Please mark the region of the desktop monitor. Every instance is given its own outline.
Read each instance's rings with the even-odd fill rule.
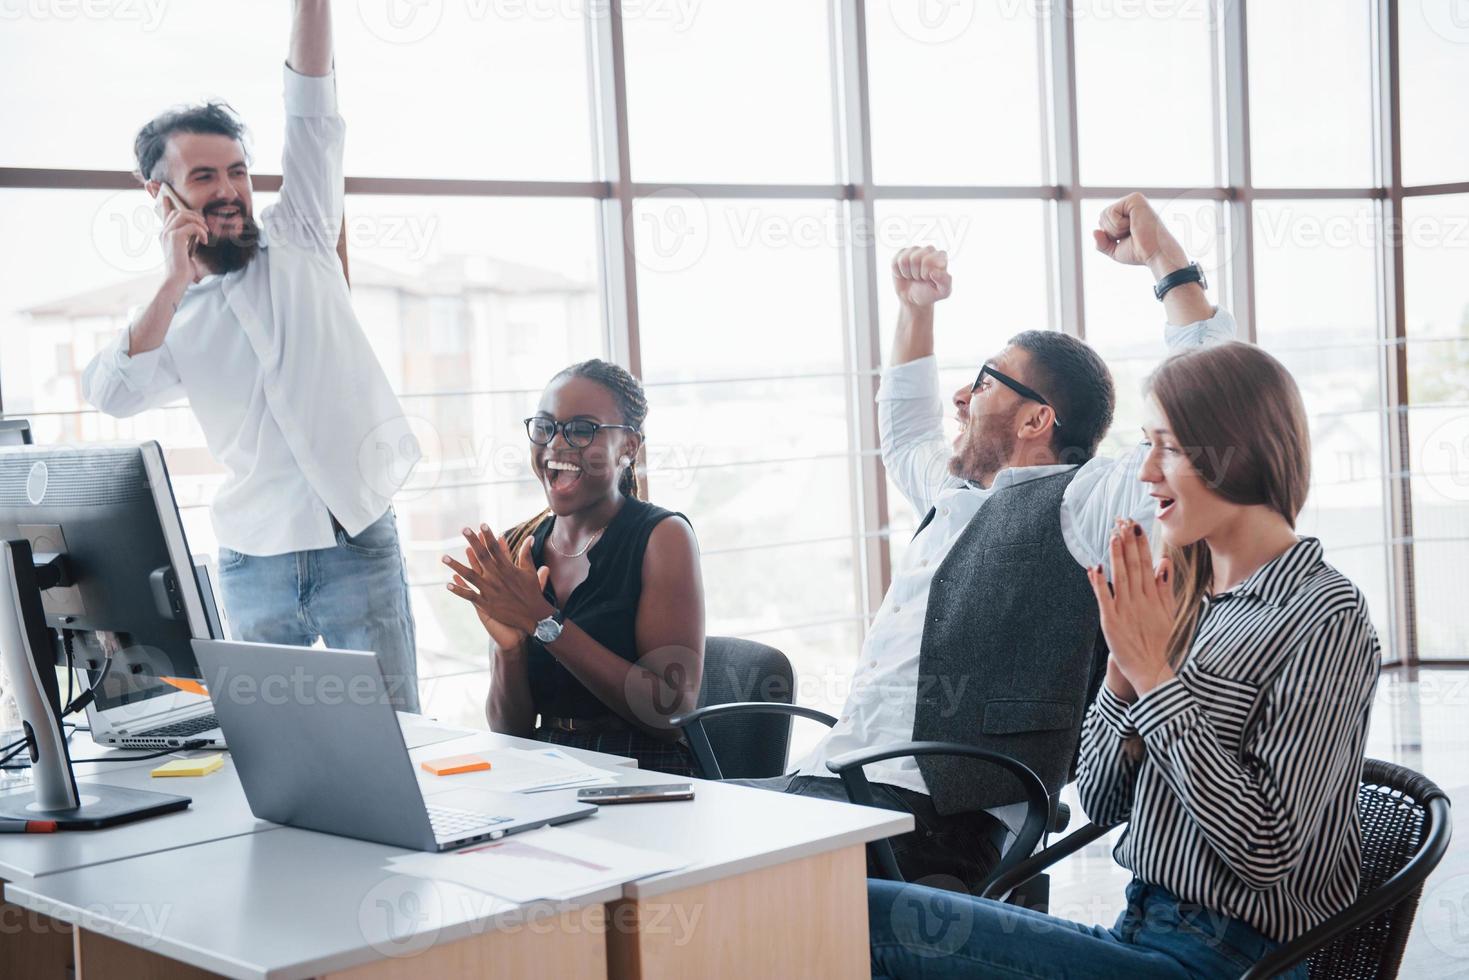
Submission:
[[[147,714],[199,696],[172,688],[162,678],[200,676],[190,641],[213,634],[159,445],[153,443],[75,447],[0,447],[0,540],[5,546],[0,602],[6,606],[0,641],[33,743],[38,803],[48,811],[76,810],[78,797],[62,735],[53,669],[68,636],[79,665],[93,672],[111,657],[94,706],[103,711],[123,706]],[[75,815],[76,826],[96,826],[98,820],[126,819],[134,800],[110,800],[104,797],[92,816]],[[88,783],[86,793],[108,789]]]
[[[47,627],[74,633],[86,652],[78,651],[78,667],[87,667],[103,642],[112,644],[115,659],[107,687],[99,693],[98,706],[140,701],[156,694],[159,676],[199,677],[190,641],[213,635],[160,446],[153,443],[60,447],[0,448],[0,539],[28,541],[37,563],[52,555],[61,555],[70,584],[46,589],[41,596]],[[103,641],[92,639],[103,633],[110,635]]]
[[[30,445],[33,441],[29,420],[18,419],[0,419],[0,446],[7,446]]]

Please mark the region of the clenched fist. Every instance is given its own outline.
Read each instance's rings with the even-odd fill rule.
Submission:
[[[1101,214],[1098,228],[1092,232],[1097,249],[1120,263],[1131,265],[1148,265],[1158,277],[1184,267],[1188,262],[1185,252],[1163,223],[1145,196],[1135,192],[1108,206]]]
[[[937,250],[930,246],[904,248],[893,257],[892,270],[895,290],[901,303],[909,309],[925,309],[950,295],[952,291],[952,280],[947,268],[948,257],[946,251]]]

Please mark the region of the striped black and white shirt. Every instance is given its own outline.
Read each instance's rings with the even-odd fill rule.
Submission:
[[[1372,699],[1380,664],[1379,644],[1363,596],[1348,579],[1323,561],[1320,541],[1305,537],[1232,590],[1206,599],[1197,634],[1177,675],[1130,705],[1103,686],[1085,720],[1078,777],[1081,802],[1090,820],[1105,825],[1128,822],[1113,856],[1138,877],[1187,901],[1244,921],[1275,941],[1288,942],[1356,898],[1361,855],[1357,795]]]

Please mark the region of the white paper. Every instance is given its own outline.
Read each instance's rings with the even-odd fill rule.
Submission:
[[[582,788],[591,786],[612,785],[617,782],[617,774],[583,763],[558,748],[548,748],[536,750],[524,750],[528,754],[549,760],[554,764],[574,770],[581,774],[562,783],[541,785],[522,791],[528,793],[535,793],[567,788]]]
[[[517,903],[543,899],[573,899],[590,892],[684,867],[689,863],[682,856],[642,849],[600,839],[575,831],[549,827],[506,837],[500,840],[444,854],[418,853],[392,858],[389,863],[392,872],[459,884]]]
[[[411,750],[428,745],[481,733],[475,730],[450,725],[407,712],[398,712],[397,717],[402,730],[406,747]]]
[[[476,788],[504,792],[528,792],[600,784],[610,776],[615,781],[615,775],[586,765],[560,753],[552,754],[538,750],[499,749],[472,753],[486,760],[492,766],[488,772],[473,773],[474,779],[463,784]]]

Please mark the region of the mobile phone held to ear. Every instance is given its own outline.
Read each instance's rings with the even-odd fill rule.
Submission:
[[[158,216],[161,221],[167,218],[167,211],[164,205],[165,199],[177,209],[191,214],[195,211],[184,203],[178,194],[167,181],[160,181],[160,191],[157,201]],[[188,253],[192,258],[199,243],[198,236],[192,236],[189,244]]]
[[[160,181],[159,208],[161,217],[164,212],[162,201],[166,198],[175,208],[190,213],[193,209],[183,202],[181,198],[167,181]]]
[[[618,786],[583,789],[577,792],[577,801],[602,805],[632,803],[673,801],[693,799],[694,795],[691,784],[687,783],[638,786]]]

